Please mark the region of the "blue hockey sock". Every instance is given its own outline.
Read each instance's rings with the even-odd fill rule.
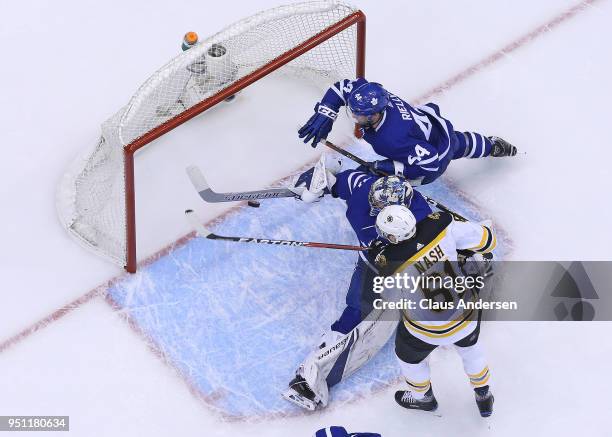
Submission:
[[[456,132],[456,146],[454,152],[453,159],[466,158],[472,159],[485,157],[490,155],[492,148],[492,142],[486,137],[478,133],[470,132]]]

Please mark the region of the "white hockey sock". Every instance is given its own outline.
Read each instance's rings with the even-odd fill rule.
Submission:
[[[454,346],[462,359],[465,372],[467,375],[473,388],[481,387],[490,384],[490,373],[484,353],[478,342],[477,344],[467,347],[462,347]]]
[[[412,392],[414,399],[422,399],[431,386],[430,379],[430,368],[427,360],[424,360],[417,364],[410,364],[398,359],[402,370],[402,373],[408,385],[408,389]]]

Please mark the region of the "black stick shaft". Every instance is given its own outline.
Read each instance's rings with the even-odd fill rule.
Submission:
[[[369,250],[371,247],[338,244],[290,240],[282,240],[246,237],[222,236],[212,233],[204,237],[209,239],[216,240],[237,242],[265,244],[280,246],[303,247],[334,249],[342,250],[363,251]]]
[[[292,240],[270,239],[249,237],[223,236],[215,234],[205,227],[196,213],[191,209],[186,209],[185,215],[190,224],[195,230],[197,235],[201,237],[213,240],[230,241],[234,242],[253,243],[281,246],[304,247],[320,248],[344,250],[361,251],[371,250],[371,247],[339,244],[301,241]]]
[[[383,171],[374,168],[372,164],[368,162],[346,150],[337,146],[329,141],[325,139],[321,141],[323,141],[326,146],[352,160],[361,165],[367,166],[373,173],[383,176],[389,176],[389,174]],[[468,221],[465,217],[453,211],[441,203],[425,195],[423,195],[427,202],[441,210],[446,212],[452,215],[456,220],[464,222]]]

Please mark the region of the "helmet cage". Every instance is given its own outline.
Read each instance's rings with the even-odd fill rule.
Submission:
[[[413,194],[412,188],[408,182],[396,176],[388,176],[377,181],[371,186],[368,198],[370,206],[370,215],[375,216],[385,207],[391,205],[399,205],[410,206]]]

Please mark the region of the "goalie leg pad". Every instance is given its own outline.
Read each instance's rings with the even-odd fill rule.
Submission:
[[[395,310],[374,310],[348,334],[342,336],[336,341],[325,345],[325,347],[312,352],[303,363],[298,372],[314,395],[313,400],[316,406],[326,407],[329,401],[329,387],[345,379],[364,365],[385,345],[396,329],[399,318],[399,312]],[[294,399],[287,399],[295,403]]]

